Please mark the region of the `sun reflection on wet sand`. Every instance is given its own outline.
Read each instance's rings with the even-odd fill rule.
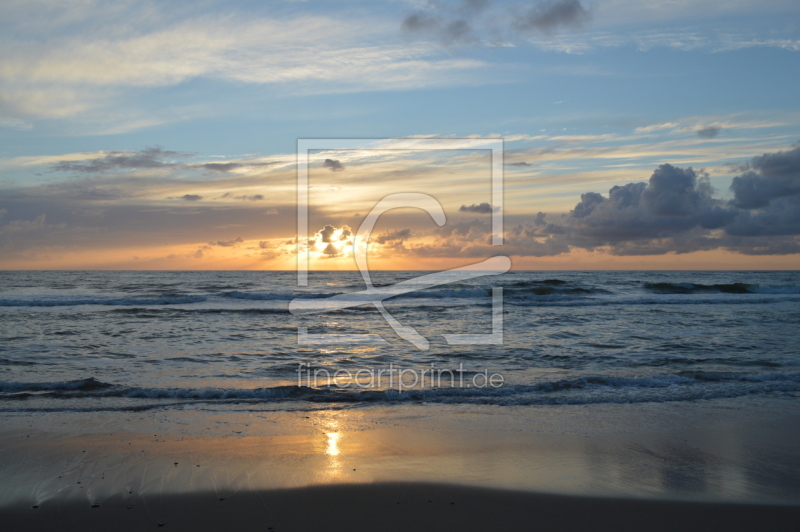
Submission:
[[[326,451],[327,456],[335,457],[340,454],[339,445],[340,434],[335,432],[333,433],[327,433],[326,435],[328,439],[328,445]]]
[[[435,416],[430,407],[422,417],[412,407],[394,415],[377,409],[307,411],[300,413],[269,413],[269,422],[253,423],[253,416],[227,417],[228,423],[253,432],[243,436],[178,434],[179,425],[170,433],[153,434],[109,431],[117,419],[110,415],[102,424],[103,413],[95,413],[82,425],[73,417],[70,433],[54,435],[21,424],[0,439],[5,459],[0,466],[0,500],[30,499],[37,503],[59,495],[105,497],[122,492],[135,496],[208,490],[223,498],[236,492],[330,484],[410,481],[458,483],[558,493],[706,497],[727,500],[796,501],[796,477],[778,476],[786,464],[775,459],[787,451],[787,442],[773,435],[786,431],[785,417],[744,422],[739,411],[731,410],[724,424],[715,420],[721,418],[719,407],[697,405],[693,424],[687,429],[686,408],[659,405],[592,408],[591,414],[566,420],[557,410],[530,409],[504,415],[491,408],[465,408],[457,418],[443,406]],[[640,422],[637,431],[615,429],[635,414]],[[792,413],[786,419],[796,420],[800,414]],[[760,473],[751,473],[756,462]]]

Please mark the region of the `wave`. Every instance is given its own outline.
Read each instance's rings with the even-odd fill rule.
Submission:
[[[543,280],[532,280],[518,281],[511,284],[510,286],[523,286],[538,285],[561,286],[569,283],[568,281],[559,279],[545,279]]]
[[[747,294],[800,294],[800,286],[794,285],[780,285],[776,286],[768,285],[759,285],[743,283],[714,284],[708,285],[693,283],[678,283],[661,282],[657,283],[644,283],[645,290],[658,294],[687,294],[710,293]]]
[[[594,288],[570,287],[561,288],[552,286],[531,286],[521,290],[518,289],[511,292],[514,295],[527,295],[532,294],[538,296],[563,295],[580,295],[603,294],[608,294],[612,293],[604,289]]]
[[[711,297],[694,297],[690,299],[682,298],[669,299],[660,297],[584,297],[553,294],[555,295],[531,297],[522,295],[510,298],[507,303],[519,306],[579,306],[583,307],[602,306],[620,306],[649,305],[653,306],[697,304],[714,305],[763,304],[772,304],[784,302],[800,302],[800,295],[788,294],[790,295],[772,294],[767,297],[758,297],[754,294],[744,295],[738,298],[734,297],[717,298]]]
[[[458,288],[454,289],[434,290],[430,289],[407,293],[391,298],[394,299],[403,299],[426,298],[434,299],[453,298],[484,298],[490,296],[489,291],[481,288]]]
[[[168,296],[152,298],[142,297],[89,296],[35,296],[27,298],[0,298],[0,307],[49,307],[94,305],[113,306],[169,305],[176,305],[197,303],[206,301],[206,297],[200,296]]]
[[[523,280],[503,284],[506,298],[511,305],[619,305],[695,303],[769,303],[800,300],[800,284],[764,284],[737,282],[732,283],[704,284],[685,282],[643,282],[632,280],[629,285],[600,286],[555,278],[539,280]],[[294,299],[322,299],[335,296],[357,300],[366,298],[364,290],[342,291],[320,289],[303,292],[288,286],[271,290],[190,291],[184,294],[170,287],[170,293],[150,294],[128,295],[70,294],[0,295],[0,307],[43,307],[98,306],[132,308],[139,307],[179,306],[192,311],[191,304],[205,303],[195,310],[207,312],[230,312],[241,311],[251,302],[250,309],[259,310],[271,302],[277,307]],[[483,285],[464,284],[428,288],[391,297],[392,301],[462,299],[483,303],[491,294],[491,289]]]
[[[511,405],[543,405],[688,401],[780,392],[800,393],[800,373],[740,373],[682,372],[673,374],[634,376],[590,376],[528,384],[514,384],[494,388],[483,385],[469,386],[475,380],[465,373],[461,382],[455,377],[456,386],[451,387],[450,376],[445,377],[443,386],[434,388],[394,389],[368,389],[356,387],[340,387],[278,386],[249,389],[213,388],[168,388],[132,387],[102,382],[93,378],[49,383],[28,383],[0,382],[0,400],[28,400],[35,397],[64,399],[105,398],[164,400],[181,401],[169,404],[151,403],[148,407],[156,408],[191,403],[281,402],[390,404],[395,403],[437,403]],[[118,404],[109,408],[120,408]]]
[[[298,297],[311,299],[318,298],[323,298],[341,294],[340,292],[322,293],[286,293],[264,292],[255,292],[229,291],[222,294],[225,297],[237,299],[260,301],[289,301]]]
[[[91,376],[90,378],[67,381],[43,382],[42,383],[28,382],[0,381],[0,392],[5,393],[13,392],[66,391],[70,392],[77,391],[92,391],[110,388],[116,386],[98,380]]]
[[[128,307],[120,309],[114,309],[110,312],[125,314],[136,315],[142,317],[152,317],[154,318],[185,314],[289,314],[288,308],[160,308],[138,307]]]
[[[275,301],[286,301],[296,299],[317,299],[338,296],[346,298],[349,293],[354,299],[359,300],[367,297],[363,291],[349,292],[311,293],[307,292],[294,294],[288,293],[256,292],[248,292],[234,291],[223,294],[228,297],[237,299]],[[481,288],[454,288],[456,289],[434,290],[427,289],[391,297],[391,299],[424,298],[480,298],[490,296],[489,292]]]
[[[794,285],[748,285],[748,290],[753,293],[762,294],[800,294],[800,286]]]

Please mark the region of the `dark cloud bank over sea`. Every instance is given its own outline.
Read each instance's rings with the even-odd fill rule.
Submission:
[[[800,144],[793,149],[754,157],[739,168],[743,173],[733,179],[730,188],[734,198],[728,200],[717,198],[705,171],[662,164],[652,174],[647,182],[637,182],[611,188],[607,195],[588,191],[568,214],[538,213],[533,221],[507,228],[503,254],[523,256],[549,256],[565,253],[574,248],[593,250],[603,248],[615,255],[650,255],[724,249],[748,255],[787,254],[800,253]],[[430,256],[462,255],[481,256],[490,253],[491,223],[484,218],[441,228],[439,241],[430,245],[411,247],[408,252]],[[462,211],[487,214],[492,211],[487,204],[482,210],[479,206],[461,207]]]
[[[530,227],[516,229],[517,236],[544,236],[556,254],[561,244],[587,249],[608,246],[614,254],[623,255],[659,254],[669,252],[685,253],[692,251],[725,248],[745,254],[787,254],[800,252],[797,236],[800,235],[800,145],[791,150],[757,156],[742,167],[743,173],[733,179],[730,188],[734,198],[728,201],[716,198],[705,172],[663,164],[655,170],[647,182],[632,183],[611,188],[607,196],[592,192],[581,194],[581,200],[570,213],[558,216],[540,215]]]

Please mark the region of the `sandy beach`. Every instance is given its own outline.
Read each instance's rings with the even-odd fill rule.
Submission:
[[[375,530],[398,531],[421,530],[457,531],[470,530],[509,530],[708,531],[796,530],[800,508],[793,506],[745,505],[562,496],[431,483],[383,483],[326,486],[240,493],[224,498],[205,492],[188,495],[134,496],[114,496],[95,508],[81,500],[52,501],[35,509],[18,507],[3,510],[0,514],[6,530],[61,530],[70,531],[167,529],[193,531],[222,530],[312,531],[321,529],[362,531]]]
[[[2,520],[14,530],[138,530],[161,526],[179,530],[313,530],[322,526],[331,530],[711,530],[793,530],[800,515],[798,433],[800,415],[788,400],[782,407],[773,400],[743,408],[734,400],[691,404],[605,405],[587,409],[526,408],[504,413],[490,407],[461,408],[456,416],[447,408],[423,407],[222,415],[226,422],[215,430],[213,418],[204,419],[202,430],[190,411],[140,412],[104,414],[62,413],[35,418],[9,416],[2,437]],[[145,427],[158,427],[159,433],[144,434]]]

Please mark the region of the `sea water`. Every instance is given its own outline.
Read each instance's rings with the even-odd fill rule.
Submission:
[[[162,409],[234,409],[293,410],[418,404],[489,405],[502,409],[523,405],[567,405],[706,401],[718,398],[800,398],[800,272],[513,272],[411,292],[384,301],[385,311],[404,327],[411,327],[430,342],[425,351],[399,337],[372,303],[301,317],[288,312],[292,299],[319,299],[362,291],[365,287],[359,272],[310,272],[308,286],[298,287],[296,272],[227,271],[27,271],[0,273],[0,409],[5,412],[103,411]],[[372,272],[374,286],[388,286],[420,276],[425,272]],[[449,346],[443,334],[481,334],[487,343]],[[501,336],[491,317],[502,304]],[[379,335],[384,341],[349,341],[366,334]],[[502,288],[502,301],[492,299],[493,288]]]

